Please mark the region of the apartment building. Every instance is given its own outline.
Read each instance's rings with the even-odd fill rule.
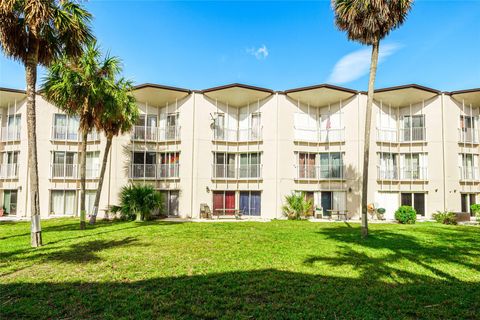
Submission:
[[[242,212],[244,219],[266,219],[283,218],[281,207],[285,196],[293,192],[304,192],[306,197],[313,200],[315,212],[346,211],[350,217],[359,217],[360,209],[366,93],[330,85],[320,85],[279,91],[239,84],[226,85],[198,91],[152,84],[136,86],[134,92],[141,115],[131,133],[115,138],[111,149],[100,206],[101,215],[112,205],[117,203],[121,187],[130,183],[150,184],[161,192],[165,200],[165,214],[185,218],[200,218],[200,206],[207,206],[213,211],[226,215]],[[476,203],[480,192],[479,147],[480,89],[446,92],[415,85],[407,85],[376,90],[372,119],[368,202],[386,209],[386,217],[392,220],[394,211],[401,205],[412,205],[420,217],[427,219],[438,210],[468,211],[471,204]],[[39,95],[37,99],[37,129],[41,209],[43,216],[79,215],[79,156],[80,138],[77,118],[66,115]],[[2,88],[0,92],[0,202],[6,214],[24,216],[29,214],[27,153],[26,98],[24,91]],[[91,212],[106,140],[102,133],[92,132],[89,136],[87,151],[87,211]]]

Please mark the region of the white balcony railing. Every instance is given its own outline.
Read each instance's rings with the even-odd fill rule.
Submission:
[[[54,179],[80,179],[80,165],[76,164],[51,164],[51,177]],[[98,179],[100,171],[100,167],[99,163],[94,165],[86,165],[86,179]]]
[[[407,142],[426,141],[426,127],[414,127],[412,128],[401,129],[383,128],[377,128],[377,141],[382,142],[390,142],[394,143],[401,142]]]
[[[130,167],[130,178],[135,179],[158,179],[179,178],[179,164],[132,164]]]
[[[474,129],[468,128],[464,128],[466,129],[458,129],[459,138],[458,136],[458,138],[460,143],[467,143],[478,144],[479,142],[478,131]]]
[[[338,180],[344,179],[344,166],[338,165],[295,165],[296,174],[296,178],[302,180]]]
[[[51,176],[52,178],[73,179],[77,179],[78,177],[78,168],[79,166],[75,164],[52,164],[51,167]]]
[[[295,140],[298,141],[314,142],[321,143],[337,142],[341,142],[345,141],[345,128],[325,129],[314,129],[300,128],[294,127],[295,135]]]
[[[389,167],[378,167],[377,176],[378,179],[383,180],[398,180],[399,175],[397,166],[393,166]]]
[[[237,166],[233,165],[214,164],[212,167],[212,178],[217,179],[260,179],[262,176],[262,164],[257,164],[243,165]]]
[[[426,128],[424,127],[413,127],[411,128],[399,129],[399,134],[400,142],[408,142],[421,141],[425,141],[426,139]]]
[[[480,180],[479,169],[478,167],[468,166],[461,166],[459,167],[460,173],[460,180],[465,181],[476,181]]]
[[[238,142],[258,141],[262,140],[262,129],[260,126],[259,128],[237,129],[217,128],[213,130],[213,136],[214,134],[213,140],[217,141]]]
[[[0,167],[0,179],[13,179],[18,177],[18,164],[1,164]]]
[[[21,127],[19,126],[14,126],[10,127],[3,127],[1,131],[1,140],[4,142],[15,141],[19,141],[21,136]]]
[[[387,128],[377,128],[377,141],[384,142],[391,142],[393,143],[398,142],[398,133],[397,129]]]
[[[54,125],[52,129],[51,139],[55,141],[61,141],[80,142],[82,138],[81,134],[79,132],[77,127],[77,129],[65,126]],[[94,129],[87,136],[87,141],[98,141],[100,137],[98,131]]]
[[[428,179],[427,172],[427,167],[413,167],[415,168],[409,167],[401,167],[399,172],[400,174],[400,180],[426,180]]]
[[[133,130],[131,135],[131,139],[135,141],[148,141],[153,142],[172,141],[176,141],[180,140],[180,126],[155,127],[149,126],[135,126]]]

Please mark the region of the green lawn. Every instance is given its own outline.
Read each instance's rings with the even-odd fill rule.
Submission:
[[[60,219],[43,222],[44,247],[36,249],[29,248],[29,223],[0,223],[0,319],[36,318],[86,319],[153,318],[229,318],[244,319],[367,318],[371,319],[388,318],[480,318],[480,227],[445,226],[431,223],[418,223],[414,225],[371,225],[371,237],[362,241],[358,224],[275,221],[270,223],[241,222],[235,223],[102,222],[81,232],[75,220]]]

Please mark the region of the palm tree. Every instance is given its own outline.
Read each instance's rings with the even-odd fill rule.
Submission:
[[[372,49],[367,101],[364,143],[364,155],[362,185],[362,237],[366,237],[368,233],[367,208],[368,180],[369,155],[370,143],[371,115],[373,101],[374,87],[378,60],[380,40],[384,39],[391,31],[403,24],[413,3],[413,0],[378,0],[374,1],[366,0],[331,0],[335,15],[335,23],[339,29],[346,32],[349,40],[357,41],[365,45],[371,45]]]
[[[313,207],[313,202],[311,199],[307,199],[305,193],[292,193],[289,195],[285,196],[285,203],[282,208],[283,211],[287,218],[291,220],[298,220],[302,218],[302,217],[306,217],[310,215]]]
[[[119,213],[122,219],[129,220],[136,218],[137,221],[149,220],[154,212],[161,212],[163,208],[164,204],[161,194],[149,185],[133,185],[127,185],[123,187],[119,195],[120,201],[120,205],[112,207],[112,212]]]
[[[28,152],[28,165],[30,184],[31,214],[32,220],[31,243],[33,247],[42,246],[42,241],[40,223],[40,211],[36,133],[36,111],[35,104],[36,95],[37,65],[48,66],[62,54],[69,56],[78,56],[82,51],[84,44],[93,38],[89,26],[91,15],[78,4],[68,0],[57,1],[53,0],[44,1],[2,0],[0,4],[0,47],[5,55],[23,63],[26,73]]]
[[[93,213],[90,218],[90,224],[94,224],[96,220],[103,184],[103,183],[108,157],[112,142],[113,137],[131,131],[137,120],[139,115],[139,111],[135,101],[135,99],[131,93],[133,87],[130,81],[120,79],[111,90],[110,88],[108,103],[105,104],[105,107],[103,112],[97,120],[97,127],[101,130],[103,130],[107,140],[105,147],[98,185],[94,202]]]
[[[53,63],[49,69],[42,85],[45,98],[68,114],[79,116],[79,128],[82,138],[81,142],[80,171],[81,188],[80,199],[80,228],[84,230],[86,213],[85,206],[86,176],[86,163],[87,143],[88,135],[98,122],[98,118],[102,113],[108,100],[108,92],[115,84],[115,76],[121,71],[120,60],[116,57],[111,57],[107,56],[103,58],[100,51],[95,42],[91,42],[85,49],[84,53],[78,58],[72,59],[66,56]]]

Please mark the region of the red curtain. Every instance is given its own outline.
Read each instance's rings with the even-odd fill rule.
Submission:
[[[213,210],[223,209],[224,207],[224,193],[222,192],[213,192]]]
[[[235,192],[231,191],[227,191],[229,192],[225,192],[225,205],[226,213],[233,214],[234,214],[235,204]]]

